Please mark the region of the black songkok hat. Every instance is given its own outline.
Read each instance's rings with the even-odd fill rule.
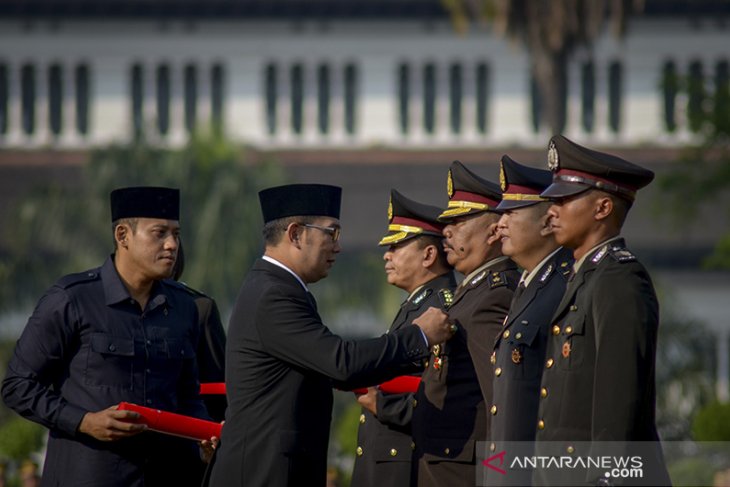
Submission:
[[[649,184],[654,178],[653,172],[616,156],[592,150],[579,145],[560,135],[556,135],[550,141],[548,151],[548,167],[553,173],[553,183],[540,195],[550,199],[558,199],[577,194],[590,189],[596,189],[612,193],[630,201],[634,200],[637,190]]]
[[[503,155],[500,162],[500,185],[503,192],[501,202],[498,206],[497,210],[507,210],[530,206],[549,199],[539,196],[552,182],[552,175],[550,171],[533,168],[518,163],[506,155]]]
[[[420,203],[405,197],[395,189],[391,189],[391,194],[388,209],[388,218],[389,222],[388,233],[380,240],[379,245],[383,246],[397,243],[416,236],[426,235],[441,236],[444,225],[438,222],[438,217],[441,211],[438,207]]]
[[[179,220],[180,193],[179,189],[162,187],[128,187],[113,190],[110,195],[111,217],[112,222],[125,218],[156,218],[170,220]]]
[[[447,180],[448,208],[439,215],[439,221],[447,222],[458,216],[488,211],[495,211],[501,200],[502,194],[498,185],[480,177],[467,168],[459,161],[454,161],[449,170]]]
[[[325,216],[339,219],[342,189],[336,186],[320,184],[292,184],[265,189],[259,192],[259,197],[264,223],[291,216]]]

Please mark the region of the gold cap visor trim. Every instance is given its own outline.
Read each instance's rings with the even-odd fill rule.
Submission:
[[[548,199],[544,198],[539,195],[527,194],[510,194],[506,193],[502,195],[502,200],[529,201],[548,201]]]
[[[391,245],[399,242],[409,237],[415,236],[413,234],[405,231],[401,231],[393,234],[387,235],[382,238],[378,244],[380,246]]]
[[[482,203],[467,201],[452,200],[448,202],[448,209],[442,212],[438,217],[439,220],[443,218],[448,218],[463,215],[469,213],[473,210],[480,211],[486,211],[490,210],[489,205]]]

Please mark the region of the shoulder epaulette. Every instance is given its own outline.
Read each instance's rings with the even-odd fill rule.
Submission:
[[[559,269],[561,273],[564,277],[566,277],[570,275],[572,271],[572,266],[570,262],[568,261],[564,261],[559,264]]]
[[[506,286],[508,283],[506,272],[495,272],[497,271],[491,273],[489,281],[490,285],[492,289],[503,286]]]
[[[440,300],[443,309],[448,309],[453,302],[453,294],[451,290],[445,288],[438,291],[438,296]]]
[[[415,305],[419,305],[432,293],[432,289],[426,289],[423,291],[414,298],[411,302]]]
[[[553,271],[554,267],[553,263],[550,263],[540,276],[539,281],[539,282],[544,283]]]
[[[164,282],[169,285],[176,288],[181,290],[195,297],[206,296],[205,294],[189,286],[184,282],[180,281],[176,281],[172,279],[166,279]]]
[[[61,278],[57,281],[57,286],[66,289],[73,286],[81,283],[86,282],[92,281],[100,278],[100,274],[97,269],[84,272],[71,274],[65,276]]]
[[[637,260],[634,254],[624,247],[617,246],[611,248],[609,252],[612,257],[619,263],[631,262]]]
[[[592,258],[590,259],[592,263],[597,264],[604,258],[607,253],[609,249],[609,245],[604,245],[600,250],[596,252]]]

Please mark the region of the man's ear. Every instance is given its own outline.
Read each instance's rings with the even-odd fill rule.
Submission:
[[[540,217],[539,221],[540,231],[539,233],[541,237],[546,237],[554,233],[551,223],[551,218],[552,218],[550,214],[546,212],[545,214]]]
[[[122,247],[127,248],[127,237],[130,233],[130,229],[127,224],[121,223],[116,226],[114,230],[114,237],[118,247]]]
[[[490,224],[487,228],[487,237],[486,242],[491,246],[498,242],[500,239],[498,228],[498,223],[495,222]]]
[[[301,227],[298,223],[292,222],[287,227],[285,234],[287,240],[297,248],[300,249],[301,247],[300,241],[301,231]]]
[[[438,251],[435,245],[431,244],[426,246],[422,251],[422,265],[424,268],[428,268],[432,266],[436,261],[438,255]]]
[[[599,196],[594,203],[594,220],[603,220],[609,217],[613,213],[614,209],[614,203],[610,196]]]

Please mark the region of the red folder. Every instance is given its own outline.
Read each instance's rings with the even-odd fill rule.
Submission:
[[[377,386],[383,393],[390,394],[415,393],[420,385],[421,378],[416,376],[401,376],[385,382]],[[351,391],[357,394],[363,394],[367,393],[367,388],[359,388]]]
[[[146,424],[150,430],[156,431],[162,433],[195,440],[208,440],[214,436],[220,438],[222,426],[220,423],[213,422],[178,414],[145,407],[130,403],[122,402],[118,406],[118,410],[127,410],[139,413],[141,417],[133,422]]]
[[[226,395],[226,387],[225,383],[200,383],[200,395]]]

